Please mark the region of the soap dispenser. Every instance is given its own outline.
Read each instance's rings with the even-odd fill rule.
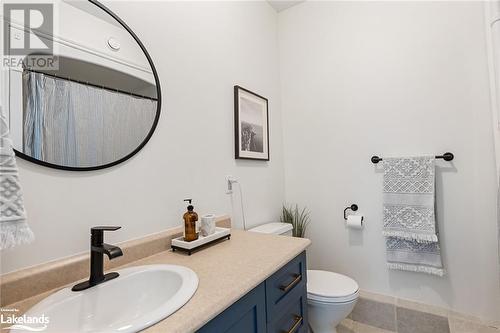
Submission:
[[[198,220],[198,215],[195,211],[194,213],[194,208],[192,204],[192,199],[185,199],[184,201],[188,202],[189,204],[187,208],[187,212],[183,215],[185,230],[184,240],[188,242],[190,242],[198,239],[198,234],[196,231],[196,223]]]

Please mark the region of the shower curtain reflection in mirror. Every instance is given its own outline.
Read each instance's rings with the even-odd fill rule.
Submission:
[[[137,97],[125,93],[97,87],[50,76],[38,72],[23,71],[23,103],[24,113],[23,144],[24,154],[48,163],[74,167],[87,167],[111,163],[130,154],[143,142],[153,125],[157,110],[157,101],[153,99]]]

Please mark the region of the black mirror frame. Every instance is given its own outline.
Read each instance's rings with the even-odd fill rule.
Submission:
[[[151,68],[155,80],[157,93],[157,109],[155,118],[152,127],[144,140],[137,148],[127,155],[117,160],[110,163],[98,166],[86,167],[75,167],[58,165],[39,160],[25,154],[14,149],[15,155],[25,160],[47,167],[61,170],[72,171],[93,171],[112,167],[129,159],[139,152],[148,142],[152,136],[158,124],[161,111],[161,94],[160,81],[156,69],[150,56],[145,47],[138,37],[126,23],[107,7],[96,0],[87,0],[91,3],[103,10],[117,21],[135,40],[145,55]]]

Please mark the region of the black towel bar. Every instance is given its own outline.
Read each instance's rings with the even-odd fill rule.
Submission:
[[[443,159],[446,161],[452,161],[454,158],[454,154],[450,152],[447,152],[442,155],[438,155],[434,157],[437,159]],[[371,158],[371,162],[375,164],[376,164],[383,160],[381,157],[376,156],[372,156]]]

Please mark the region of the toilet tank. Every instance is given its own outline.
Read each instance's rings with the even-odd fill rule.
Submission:
[[[249,231],[270,234],[282,235],[289,236],[293,236],[292,231],[293,229],[292,224],[288,223],[276,222],[270,222],[272,223],[268,223],[249,229]]]

